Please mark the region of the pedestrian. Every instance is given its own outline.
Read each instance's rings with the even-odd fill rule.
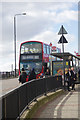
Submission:
[[[27,75],[24,69],[23,67],[21,73],[19,77],[19,82],[23,84],[24,83],[26,82]]]
[[[72,90],[75,90],[75,83],[77,76],[76,77],[76,72],[74,71],[74,67],[72,67],[71,70],[71,78]]]
[[[71,68],[69,68],[67,74],[66,72],[66,77],[67,87],[68,91],[70,91],[71,79]]]
[[[45,73],[46,76],[49,76],[50,74],[50,72],[48,68],[47,69]]]
[[[29,77],[28,81],[33,80],[31,79],[36,79],[36,74],[34,68],[33,68],[29,75]]]
[[[80,67],[78,72],[79,82],[80,80]]]
[[[50,76],[50,72],[49,68],[47,68],[45,73],[45,77],[46,77]]]

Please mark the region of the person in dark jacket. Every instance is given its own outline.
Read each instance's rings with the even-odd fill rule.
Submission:
[[[33,68],[31,72],[30,73],[28,82],[29,81],[33,79],[36,79],[36,76],[34,68]]]
[[[21,73],[19,77],[19,82],[23,83],[22,84],[26,82],[27,75],[24,69],[23,67]]]
[[[50,75],[50,72],[48,68],[45,73],[45,75]]]
[[[45,75],[47,78],[50,74],[50,72],[48,68],[47,69],[45,73]]]
[[[73,66],[71,69],[71,78],[72,90],[75,90],[75,86],[76,76],[76,71],[75,73]]]
[[[71,69],[69,68],[67,73],[66,74],[67,87],[68,91],[70,91],[71,79]]]

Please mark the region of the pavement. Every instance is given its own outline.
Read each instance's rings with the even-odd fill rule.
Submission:
[[[66,120],[64,119],[68,120],[66,119],[71,120],[80,120],[80,85],[76,85],[75,88],[76,88],[75,92],[74,90],[69,91],[71,92],[66,91],[65,94],[62,95],[55,100],[47,103],[47,104],[41,107],[37,112],[34,117],[35,118],[55,118],[53,119],[60,118],[57,120],[61,119]]]

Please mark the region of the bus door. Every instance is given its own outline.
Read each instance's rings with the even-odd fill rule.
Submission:
[[[48,68],[50,72],[50,63],[48,62],[49,63],[45,63],[43,64],[44,68],[44,71],[43,69],[44,75],[45,73]]]

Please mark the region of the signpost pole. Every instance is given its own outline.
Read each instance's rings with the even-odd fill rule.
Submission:
[[[62,25],[58,34],[59,35],[61,35],[62,33],[62,35],[58,43],[62,43],[62,48],[63,58],[62,56],[63,60],[63,74],[64,86],[64,90],[65,88],[65,63],[64,50],[64,43],[68,43],[64,36],[63,35],[63,34],[67,34],[66,30],[64,29],[63,25]]]
[[[65,88],[65,63],[64,52],[64,48],[63,35],[63,25],[62,27],[62,43],[63,55],[63,73],[64,85],[64,90]]]

